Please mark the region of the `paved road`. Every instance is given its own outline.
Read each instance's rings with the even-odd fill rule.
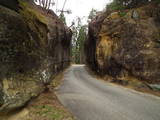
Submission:
[[[130,89],[125,88],[118,86],[99,80],[98,80],[93,77],[86,71],[84,66],[80,65],[73,65],[75,66],[71,66],[65,73],[64,76],[64,80],[61,86],[58,88],[56,93],[58,97],[62,103],[66,107],[76,116],[77,120],[160,120],[160,98],[155,96],[150,95],[137,92]]]

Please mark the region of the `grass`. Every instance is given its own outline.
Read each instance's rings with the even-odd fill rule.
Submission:
[[[62,120],[63,116],[64,117],[63,113],[64,115],[64,111],[60,110],[48,105],[38,105],[40,106],[35,106],[36,111],[36,115],[37,114],[42,117],[46,117],[47,119],[56,120]]]
[[[63,72],[59,74],[54,78],[54,80],[51,84],[54,88],[58,87],[60,85],[63,78]]]
[[[70,113],[69,113],[67,109],[64,108],[58,100],[56,96],[53,91],[50,91],[46,92],[42,94],[29,105],[29,112],[30,110],[29,118],[31,118],[33,120],[74,120],[74,119]]]
[[[30,111],[30,118],[32,118],[32,120],[34,120],[35,117],[35,120],[74,120],[73,116],[72,116],[68,110],[63,107],[63,106],[59,101],[57,97],[54,92],[54,88],[58,87],[60,84],[62,80],[63,76],[63,72],[62,72],[57,75],[56,76],[53,80],[53,81],[49,86],[49,91],[47,91],[43,93],[36,99],[30,103],[29,107]],[[37,118],[39,119],[36,119]]]

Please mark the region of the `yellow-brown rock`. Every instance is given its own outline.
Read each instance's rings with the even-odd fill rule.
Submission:
[[[93,70],[102,75],[106,75],[106,74],[118,79],[121,76],[131,76],[145,82],[152,83],[160,83],[160,25],[160,5],[151,2],[150,4],[128,10],[126,10],[126,15],[119,17],[117,12],[106,15],[106,12],[98,17],[100,20],[98,18],[97,22],[91,22],[89,26],[89,30],[88,39],[85,44],[86,48],[89,46],[91,49],[85,49],[86,56],[86,60],[88,64]]]
[[[111,13],[108,17],[108,19],[116,19],[120,18],[120,16],[118,12],[115,12]]]

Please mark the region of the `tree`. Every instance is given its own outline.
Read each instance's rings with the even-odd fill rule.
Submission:
[[[88,17],[88,22],[89,22],[94,18],[95,18],[97,14],[97,10],[93,8],[92,7],[92,11],[91,9],[89,16]]]
[[[106,9],[117,10],[121,10],[131,8],[133,8],[139,5],[144,4],[151,1],[152,0],[112,0],[114,1],[109,4],[110,5],[105,6],[108,8]]]
[[[66,19],[64,13],[71,14],[72,13],[71,10],[65,10],[67,11],[63,10],[59,10],[58,12],[61,12],[59,16],[59,17],[64,24],[66,25]]]
[[[71,14],[73,12],[70,10],[64,10],[67,0],[65,0],[63,4],[63,6],[61,10],[58,10],[56,7],[56,12],[60,12],[59,18],[61,19],[64,24],[66,24],[66,19],[64,13]]]
[[[84,50],[82,49],[84,49],[83,45],[84,47],[84,42],[86,38],[87,25],[86,27],[86,25],[82,25],[81,18],[78,17],[76,21],[76,24],[73,24],[72,29],[73,34],[72,37],[73,35],[72,40],[72,62],[78,64],[84,63]]]
[[[66,25],[66,19],[64,13],[62,12],[59,16],[60,20]]]
[[[78,36],[77,41],[78,50],[79,54],[79,63],[84,63],[84,43],[87,35],[86,34],[87,28],[86,30],[87,26],[84,25],[80,27]]]
[[[48,8],[49,10],[51,6],[55,5],[55,4],[54,0],[35,0],[35,3],[36,1],[39,5],[48,10]]]

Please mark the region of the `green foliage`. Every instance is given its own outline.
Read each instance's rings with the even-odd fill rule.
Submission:
[[[106,6],[106,9],[113,11],[119,11],[119,15],[122,17],[124,17],[126,14],[126,12],[124,11],[126,7],[124,4],[123,5],[121,1],[123,0],[114,0],[113,2]]]
[[[66,25],[66,19],[64,13],[62,12],[59,17],[62,22]]]
[[[127,13],[124,11],[120,11],[119,13],[120,17],[124,17]]]
[[[72,57],[73,63],[74,63],[78,64],[83,63],[84,51],[83,52],[84,47],[83,49],[85,38],[86,40],[86,36],[87,26],[83,25],[82,24],[80,18],[78,20],[77,26],[73,26],[72,29],[73,34],[72,41]]]
[[[106,8],[113,11],[117,10],[121,10],[137,7],[139,5],[145,4],[146,3],[150,1],[148,0],[113,0],[113,2],[111,2],[108,6],[107,4]],[[156,1],[160,1],[160,0],[156,0]]]
[[[88,17],[88,21],[90,22],[94,17],[95,19],[95,17],[97,14],[97,10],[92,8],[92,11],[91,9],[90,13]]]
[[[111,2],[108,6],[107,4],[106,8],[114,11],[117,10],[123,10],[125,7],[118,1],[120,0],[113,0],[113,2]]]
[[[56,120],[62,120],[64,116],[62,115],[64,114],[63,111],[55,109],[53,106],[45,105],[39,105],[41,106],[36,106],[35,109],[37,110],[36,113],[41,116],[49,119]]]

